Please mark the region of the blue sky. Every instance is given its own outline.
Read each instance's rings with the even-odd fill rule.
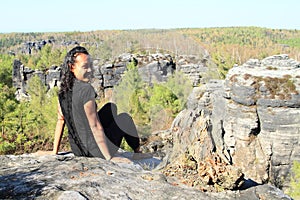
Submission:
[[[159,29],[182,28],[225,27],[232,26],[254,26],[281,29],[296,29],[300,30],[300,18],[299,16],[300,0],[286,0],[282,1],[272,0],[253,0],[249,1],[235,0],[149,0],[62,0],[5,0],[0,3],[1,12],[0,13],[1,22],[0,27],[0,33],[19,32],[53,32],[76,31],[111,30],[136,29],[145,29],[154,28]]]

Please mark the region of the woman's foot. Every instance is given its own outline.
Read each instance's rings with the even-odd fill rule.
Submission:
[[[139,147],[136,149],[135,148],[132,158],[134,160],[144,159],[151,158],[154,156],[152,154],[148,153],[142,153],[142,152]]]
[[[133,153],[132,159],[135,160],[146,159],[151,158],[154,156],[152,154],[146,153]]]

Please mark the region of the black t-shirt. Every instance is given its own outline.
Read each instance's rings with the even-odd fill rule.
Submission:
[[[77,133],[78,133],[80,140],[88,152],[88,156],[99,157],[103,157],[103,156],[98,147],[97,143],[96,143],[85,112],[84,110],[84,106],[88,101],[95,100],[96,96],[97,96],[93,87],[88,83],[76,80],[74,83],[73,87],[72,102],[72,109],[73,117]]]
[[[60,96],[60,102],[65,119],[67,123],[69,134],[69,139],[72,150],[73,153],[77,156],[100,157],[104,158],[95,140],[87,118],[86,114],[84,110],[84,104],[91,100],[95,100],[96,94],[94,88],[88,83],[77,80],[75,80],[72,91],[72,100],[71,115],[67,109],[66,109],[69,103],[67,99],[63,100]]]

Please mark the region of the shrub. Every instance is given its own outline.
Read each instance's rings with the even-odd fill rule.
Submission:
[[[300,199],[300,162],[294,161],[293,163],[292,170],[290,186],[288,193],[292,198],[296,199]]]
[[[121,112],[126,112],[130,114],[137,126],[140,133],[147,134],[151,131],[168,128],[173,119],[185,106],[188,96],[192,89],[192,85],[188,78],[181,72],[175,72],[172,76],[168,77],[168,81],[164,83],[155,83],[152,85],[148,85],[143,82],[134,63],[130,63],[127,67],[127,70],[122,78],[121,82],[114,89],[113,98]]]
[[[24,101],[17,102],[14,96],[14,89],[4,86],[0,84],[0,109],[1,129],[0,150],[0,154],[16,154],[29,153],[39,149],[47,150],[51,148],[53,143],[55,126],[56,124],[57,92],[54,90],[47,91],[46,87],[38,77],[34,75],[28,82],[28,86],[27,90],[30,96],[30,101]]]

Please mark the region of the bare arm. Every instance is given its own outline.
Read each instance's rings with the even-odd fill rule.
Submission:
[[[109,152],[108,146],[107,145],[106,138],[103,127],[102,126],[98,118],[98,116],[96,110],[95,101],[93,100],[91,100],[86,103],[85,102],[84,108],[88,121],[96,142],[99,148],[106,160],[110,160],[112,157]]]
[[[53,154],[57,154],[58,152],[61,141],[61,139],[62,137],[65,124],[64,116],[63,116],[60,105],[58,102],[57,122],[56,124],[55,135],[53,149]]]

